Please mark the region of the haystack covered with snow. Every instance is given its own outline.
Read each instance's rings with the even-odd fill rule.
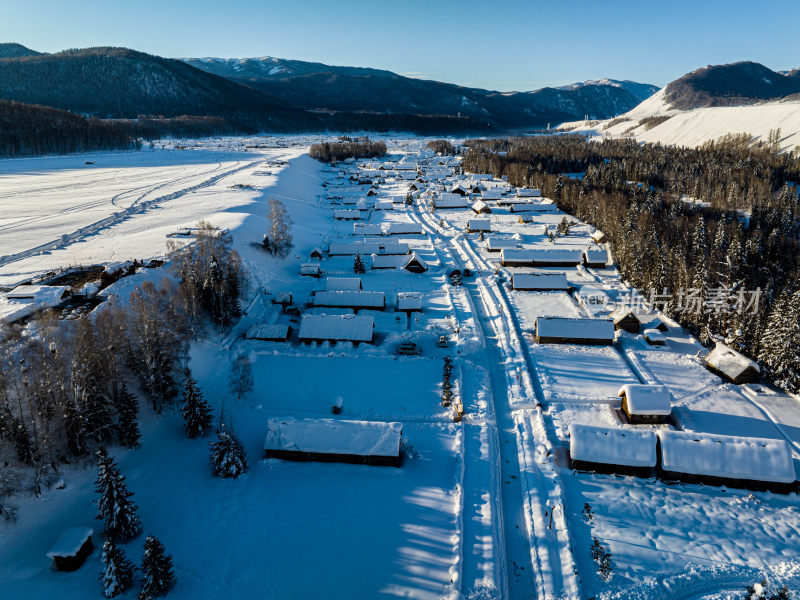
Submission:
[[[402,433],[402,424],[398,422],[381,422],[349,420],[283,417],[268,420],[264,448],[264,457],[306,461],[339,462],[362,464],[400,466],[400,445]]]

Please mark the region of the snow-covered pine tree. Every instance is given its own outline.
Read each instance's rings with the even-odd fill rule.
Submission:
[[[246,454],[243,446],[233,430],[232,426],[227,428],[223,423],[218,431],[218,440],[210,443],[210,458],[214,474],[223,478],[236,478],[243,473],[247,471],[247,465]]]
[[[142,569],[144,580],[142,588],[139,594],[139,600],[149,600],[155,597],[166,595],[174,581],[174,574],[171,556],[166,554],[163,544],[153,536],[147,536],[144,546],[144,553],[142,561]]]
[[[366,270],[364,265],[363,260],[360,254],[356,254],[354,261],[353,269],[354,273],[359,274],[364,274]]]
[[[784,389],[792,393],[800,392],[800,290],[793,293],[785,289],[777,298],[770,312],[761,342],[760,360],[766,365],[773,380]]]
[[[127,558],[122,549],[118,547],[112,539],[106,539],[103,545],[101,559],[103,568],[102,573],[103,590],[105,598],[112,598],[120,594],[130,588],[133,580],[133,565]]]
[[[104,447],[100,446],[97,451],[99,472],[96,482],[96,491],[100,496],[97,502],[98,510],[97,519],[105,522],[104,533],[111,538],[126,541],[134,537],[140,531],[140,521],[136,513],[136,506],[131,499],[133,493],[128,491],[125,481],[113,459],[109,457]]]
[[[127,388],[127,384],[123,381],[118,395],[117,406],[119,417],[117,428],[119,442],[124,446],[128,448],[134,448],[138,446],[141,438],[138,422],[138,401],[135,395],[130,393]]]
[[[191,371],[187,368],[185,373],[184,392],[184,404],[182,408],[182,413],[184,421],[184,426],[187,436],[191,439],[198,437],[202,437],[210,430],[213,419],[212,410],[208,404],[203,398],[201,392],[192,376]]]

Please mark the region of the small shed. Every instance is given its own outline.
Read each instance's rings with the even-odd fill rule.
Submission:
[[[327,277],[325,284],[326,290],[331,291],[357,291],[362,290],[362,282],[360,277]]]
[[[591,246],[585,250],[583,256],[583,261],[586,266],[592,268],[605,268],[608,262],[608,254],[605,248],[598,246]]]
[[[301,265],[300,272],[302,276],[306,276],[321,277],[321,269],[319,263],[303,263]]]
[[[373,337],[374,321],[373,316],[347,314],[341,315],[334,315],[320,314],[318,315],[306,315],[302,318],[298,337],[300,341],[336,341],[371,342]]]
[[[622,401],[622,409],[631,424],[654,424],[661,423],[672,414],[671,395],[668,389],[663,385],[625,384],[617,392]]]
[[[597,345],[611,345],[616,337],[612,320],[550,316],[537,316],[535,323],[535,337],[537,343],[563,343]]]
[[[58,571],[70,572],[79,569],[93,550],[92,536],[94,532],[92,528],[84,527],[72,527],[63,531],[57,540],[47,553],[47,557],[53,559],[55,567]]]
[[[470,208],[477,214],[490,214],[491,210],[489,206],[481,200],[477,200]]]
[[[628,306],[622,305],[613,310],[609,316],[613,321],[614,323],[615,330],[621,330],[635,334],[639,333],[641,324],[639,318],[633,309]]]
[[[406,263],[403,268],[413,273],[422,273],[428,270],[428,268],[424,261],[415,253],[412,253],[411,257]]]
[[[560,272],[553,272],[549,273],[514,273],[512,276],[512,289],[520,291],[570,291],[571,287],[566,277],[566,273]]]
[[[406,312],[418,312],[422,310],[422,294],[418,292],[397,292],[398,310]]]
[[[668,478],[736,487],[785,491],[796,488],[794,466],[790,447],[785,440],[735,436],[727,436],[686,431],[659,430],[657,434],[660,448],[662,476]]]
[[[245,338],[249,339],[265,341],[280,341],[284,342],[288,340],[291,328],[288,324],[253,324],[248,327],[245,333]]]
[[[318,247],[314,247],[316,248],[313,248],[310,254],[310,258],[313,259],[321,259],[322,257],[322,250]]]
[[[573,423],[569,425],[570,455],[573,467],[579,470],[607,472],[648,476],[657,463],[657,439],[654,431],[619,427],[615,428]]]
[[[491,232],[491,222],[487,219],[469,219],[468,222],[467,231],[471,233],[476,232]]]
[[[660,330],[654,328],[652,329],[646,329],[642,332],[645,340],[649,345],[656,346],[662,346],[666,345],[666,338]]]
[[[760,368],[758,364],[723,343],[717,342],[715,347],[705,358],[706,367],[713,372],[730,381],[737,384],[757,382],[760,377]]]
[[[604,244],[607,240],[607,236],[603,232],[599,230],[595,230],[595,231],[591,233],[591,239],[597,244]]]
[[[348,420],[328,418],[305,418],[284,417],[268,419],[267,431],[264,443],[264,457],[300,461],[336,462],[397,467],[401,466],[401,450],[402,424],[398,422],[385,422]]]

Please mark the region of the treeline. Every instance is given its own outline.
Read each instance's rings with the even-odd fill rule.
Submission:
[[[380,141],[372,141],[367,138],[359,140],[341,139],[336,142],[326,142],[314,144],[310,147],[309,153],[311,157],[323,162],[336,162],[351,158],[374,158],[386,155],[386,146],[384,142]]]
[[[197,243],[172,252],[178,284],[166,279],[159,286],[147,281],[132,291],[125,304],[110,301],[93,313],[75,320],[59,320],[53,312],[44,314],[26,328],[14,327],[0,332],[0,455],[14,455],[19,463],[32,467],[34,492],[56,472],[60,464],[85,459],[103,445],[115,442],[131,447],[138,445],[137,398],[127,387],[136,381],[157,413],[174,404],[182,391],[189,338],[199,333],[207,319],[222,326],[240,315],[239,299],[243,285],[240,259],[230,248],[230,237],[207,225],[202,227]],[[13,491],[14,479],[0,480],[0,497]]]
[[[433,151],[438,154],[445,155],[455,155],[457,151],[456,147],[452,143],[447,140],[443,139],[438,139],[427,142],[426,146]]]
[[[794,184],[800,180],[800,162],[796,156],[774,153],[768,146],[753,148],[734,141],[691,149],[643,145],[627,140],[588,142],[580,136],[546,136],[472,142],[463,162],[464,170],[506,175],[512,185],[538,187],[563,210],[599,228],[607,235],[622,276],[647,297],[653,292],[659,295],[659,306],[707,344],[720,338],[762,363],[777,383],[789,391],[800,391],[800,205]],[[700,310],[687,310],[688,295],[700,304]]]

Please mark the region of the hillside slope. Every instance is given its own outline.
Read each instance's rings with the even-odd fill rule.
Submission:
[[[37,52],[17,43],[0,43],[0,58],[15,58],[19,57],[40,55],[41,53]]]

